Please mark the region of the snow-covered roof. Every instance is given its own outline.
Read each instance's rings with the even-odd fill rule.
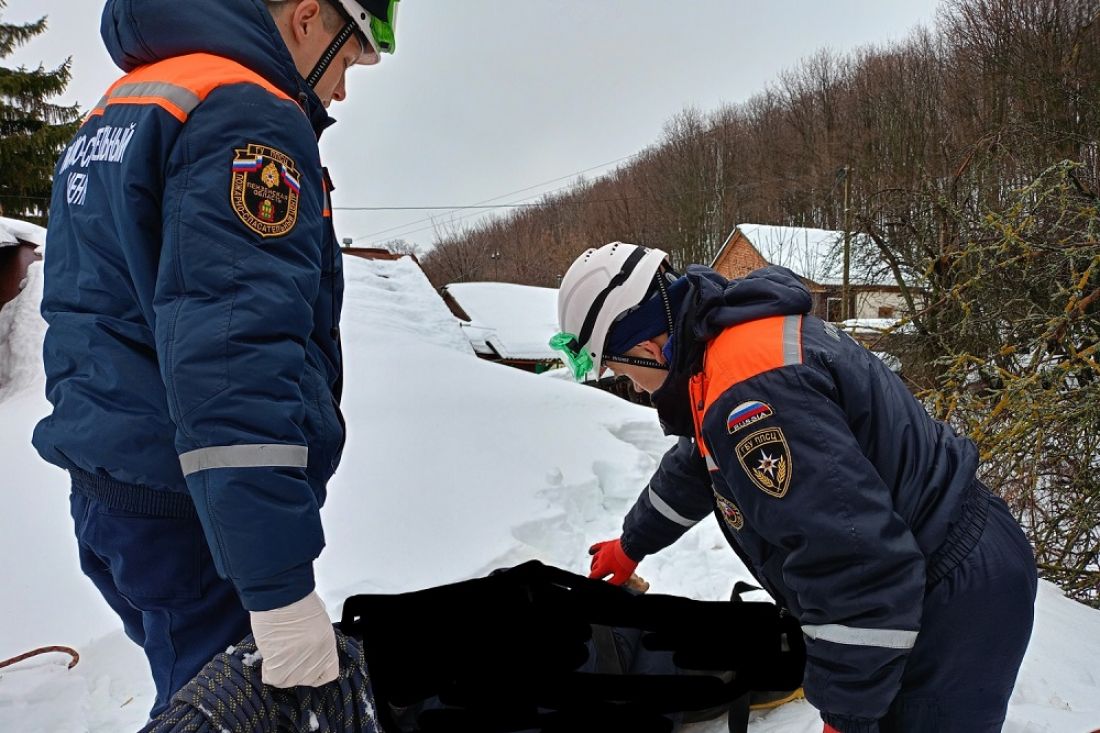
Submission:
[[[554,360],[559,356],[547,343],[557,331],[557,289],[505,283],[479,282],[450,284],[444,288],[471,320],[463,324],[463,330],[478,354],[496,354],[506,359]]]
[[[902,323],[902,319],[896,318],[854,318],[843,321],[838,324],[841,329],[853,335],[865,335],[882,334],[890,330],[895,334],[912,334],[916,331],[912,321]]]
[[[19,244],[30,244],[42,247],[45,243],[46,229],[40,226],[21,220],[0,216],[0,246],[9,246]]]
[[[894,318],[854,318],[840,322],[839,327],[850,333],[882,333],[896,326],[900,321],[900,319]]]
[[[453,316],[420,267],[408,256],[395,260],[370,260],[359,257],[345,256],[343,262],[346,287],[350,294],[345,299],[341,318],[345,324],[351,321],[369,325],[365,330],[370,333],[373,346],[381,348],[395,336],[413,336],[420,342],[468,354],[472,351]]]
[[[844,233],[840,231],[754,224],[739,224],[737,228],[770,264],[787,267],[800,276],[822,285],[838,286],[843,284],[843,249]],[[897,284],[888,271],[871,273],[860,267],[853,257],[850,267],[850,283],[854,285],[873,285],[888,286]],[[853,234],[851,239],[853,248],[862,246],[865,235]]]

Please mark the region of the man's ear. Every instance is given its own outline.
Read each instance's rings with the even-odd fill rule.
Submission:
[[[661,363],[665,363],[665,360],[661,346],[655,340],[645,340],[637,345],[644,350],[648,357]]]
[[[311,33],[316,32],[320,28],[321,14],[321,8],[318,0],[300,0],[291,12],[291,30],[296,41],[300,43]]]

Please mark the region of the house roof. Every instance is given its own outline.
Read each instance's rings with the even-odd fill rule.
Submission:
[[[558,358],[557,352],[550,348],[548,342],[557,331],[557,289],[505,283],[478,282],[449,284],[443,289],[469,317],[471,321],[462,323],[463,329],[477,353],[487,355],[496,354],[505,359],[538,360],[553,360]]]
[[[46,228],[21,220],[0,216],[0,246],[10,246],[20,244],[28,244],[40,246],[45,245]]]
[[[419,260],[415,254],[409,253],[396,253],[384,248],[368,247],[342,246],[341,250],[343,254],[350,255],[370,260],[398,260],[404,257],[408,257],[415,263],[420,266]]]
[[[900,319],[896,318],[853,318],[840,322],[839,326],[844,330],[850,333],[857,334],[869,334],[884,333],[889,330],[894,328],[900,323]]]
[[[420,341],[470,355],[470,344],[463,334],[453,315],[417,263],[407,256],[396,260],[374,259],[344,256],[343,263],[346,292],[351,296],[345,298],[342,314],[343,323],[370,323],[369,331],[380,349],[385,349],[394,337],[406,337],[412,333]]]
[[[716,262],[738,231],[749,241],[769,264],[784,266],[800,276],[821,285],[838,286],[843,285],[843,247],[844,233],[840,231],[794,227],[748,224],[738,224],[716,257]],[[858,285],[896,286],[896,282],[887,268],[883,267],[881,272],[869,272],[866,267],[861,267],[853,256],[850,268],[850,284]],[[853,234],[852,240],[854,248],[865,245],[865,235]]]

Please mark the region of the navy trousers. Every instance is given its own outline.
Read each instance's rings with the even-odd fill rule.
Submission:
[[[74,474],[74,492],[70,498],[81,567],[123,623],[126,635],[145,650],[157,692],[150,718],[167,709],[171,696],[188,682],[211,658],[250,633],[249,617],[231,583],[218,577],[197,516],[163,516],[187,512],[144,513],[120,509],[86,491]]]
[[[988,499],[978,541],[942,578],[933,579],[926,594],[920,635],[907,660],[899,695],[880,724],[880,733],[995,733],[1001,731],[1007,706],[1032,631],[1037,583],[1036,569],[1030,543],[1002,500],[985,494]]]

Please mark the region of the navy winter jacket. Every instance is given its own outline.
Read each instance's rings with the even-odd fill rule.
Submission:
[[[670,544],[713,510],[730,543],[768,591],[797,617],[807,635],[808,660],[804,685],[808,699],[840,730],[873,729],[898,692],[905,660],[920,631],[929,560],[942,543],[975,476],[977,457],[974,445],[931,417],[883,362],[832,325],[810,315],[811,297],[795,276],[784,268],[767,268],[730,282],[706,268],[689,268],[690,287],[674,337],[672,371],[662,390],[683,391],[683,409],[695,422],[669,452],[626,518],[621,542],[627,554],[637,560]],[[685,424],[667,411],[662,417],[667,425]]]
[[[344,430],[337,405],[342,366],[337,327],[344,282],[316,140],[332,119],[300,76],[263,0],[109,0],[102,16],[102,36],[113,59],[126,73],[97,104],[57,162],[45,261],[44,317],[49,322],[43,352],[52,413],[38,424],[33,439],[38,452],[49,462],[134,486],[127,501],[139,505],[190,493],[220,573],[235,582],[246,608],[261,611],[294,602],[314,588],[312,564],[324,545],[319,510],[343,446]]]

